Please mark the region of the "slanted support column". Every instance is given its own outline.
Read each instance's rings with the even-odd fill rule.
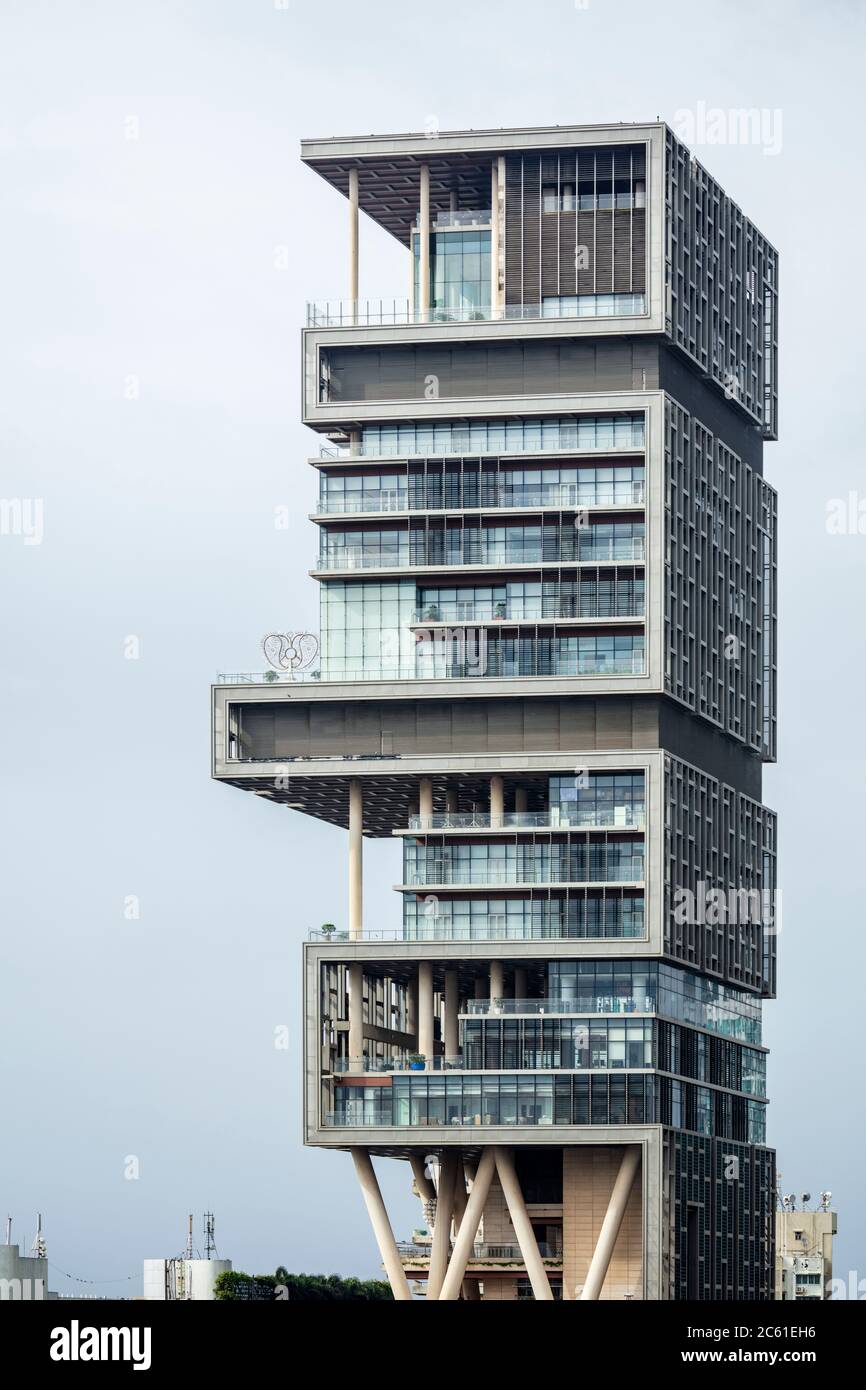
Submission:
[[[419,812],[422,828],[430,828],[432,822],[433,808],[433,787],[432,778],[424,777],[419,780]]]
[[[359,939],[363,932],[363,785],[359,779],[352,779],[349,788],[349,897],[348,926],[350,939]]]
[[[368,1151],[354,1147],[351,1151],[356,1172],[381,1256],[395,1301],[411,1301],[411,1295],[375,1172]]]
[[[514,997],[518,1000],[525,1000],[527,997],[527,972],[525,968],[521,967],[516,967],[514,971]]]
[[[487,1200],[495,1167],[494,1149],[488,1146],[483,1152],[454,1245],[451,1257],[439,1296],[440,1301],[457,1301],[465,1271]]]
[[[605,1280],[627,1205],[631,1189],[640,1165],[641,1152],[639,1146],[627,1146],[624,1151],[619,1171],[612,1192],[580,1298],[581,1301],[598,1300]]]
[[[440,1158],[438,1191],[426,1296],[430,1299],[438,1299],[447,1267],[451,1244],[451,1225],[454,1207],[454,1195],[458,1166],[461,1156],[459,1151],[448,1151]]]
[[[433,974],[431,962],[420,962],[418,968],[418,1052],[424,1055],[428,1065],[432,1068],[434,1052]]]
[[[419,231],[419,298],[418,309],[421,322],[429,321],[430,300],[430,227],[429,166],[423,163],[420,167]]]
[[[449,970],[445,972],[445,1008],[444,1031],[444,1045],[446,1057],[456,1057],[459,1052],[459,976],[457,971]]]
[[[474,987],[474,997],[477,1001],[489,998],[488,988],[489,990],[488,981],[482,976],[475,978]]]
[[[527,1211],[517,1175],[512,1150],[497,1146],[494,1151],[496,1167],[499,1179],[536,1301],[553,1301],[553,1296],[549,1281]]]
[[[350,1071],[361,1072],[363,1067],[363,966],[359,961],[347,966],[348,985],[349,1031],[348,1040]]]
[[[359,210],[358,169],[354,168],[349,171],[349,296],[351,303],[352,322],[357,322],[357,313],[359,293]]]
[[[515,789],[515,811],[520,812],[526,812],[528,808],[528,794],[526,788],[519,787]]]
[[[416,1190],[423,1209],[425,1224],[429,1227],[433,1227],[436,1205],[436,1193],[431,1179],[427,1176],[426,1167],[423,1157],[413,1153],[410,1157],[410,1163]]]
[[[453,788],[446,789],[446,811],[450,814],[455,814],[458,810],[458,798],[457,791]]]
[[[490,817],[491,827],[501,826],[504,812],[504,784],[502,775],[492,775],[490,781]]]

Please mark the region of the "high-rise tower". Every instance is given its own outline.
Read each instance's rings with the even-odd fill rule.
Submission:
[[[407,1270],[437,1298],[769,1299],[773,1293],[774,1154],[766,1146],[761,1000],[774,992],[775,817],[761,804],[762,761],[775,757],[775,494],[762,477],[763,440],[776,438],[777,253],[663,123],[314,140],[302,145],[302,159],[349,200],[349,300],[310,307],[303,345],[303,421],[326,438],[317,458],[322,667],[311,680],[225,682],[214,687],[214,776],[348,829],[348,918],[305,944],[305,1143],[351,1151],[394,1295],[408,1298]],[[358,296],[358,209],[406,247],[409,300],[363,302]],[[377,1154],[408,1159],[432,1240],[398,1248],[370,1160]],[[392,836],[403,863],[393,919],[363,918],[363,836]]]

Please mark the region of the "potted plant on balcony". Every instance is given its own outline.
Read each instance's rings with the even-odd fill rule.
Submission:
[[[330,940],[333,936],[336,930],[335,924],[329,922],[329,923],[322,924],[320,930],[325,940]]]
[[[407,1059],[410,1069],[415,1070],[424,1070],[426,1059],[425,1055],[417,1052],[411,1052],[407,1054]]]

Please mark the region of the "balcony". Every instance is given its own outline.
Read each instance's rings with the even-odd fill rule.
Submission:
[[[475,1244],[469,1259],[470,1263],[504,1263],[524,1267],[524,1258],[518,1246],[482,1242]],[[429,1262],[431,1255],[431,1244],[414,1242],[397,1242],[397,1248],[402,1260],[409,1264]],[[538,1245],[539,1253],[544,1260],[555,1264],[562,1264],[562,1251],[547,1243],[541,1241]]]
[[[460,1016],[473,1016],[490,1017],[524,1015],[541,1017],[578,1016],[587,1014],[630,1015],[655,1014],[655,997],[645,997],[641,1000],[631,997],[605,997],[594,996],[578,999],[540,999],[520,1000],[507,998],[474,1000],[466,1000]]]
[[[566,886],[590,884],[597,887],[609,884],[625,885],[636,888],[643,886],[644,865],[642,857],[635,857],[621,863],[609,863],[603,868],[554,865],[545,870],[543,864],[536,867],[528,865],[509,867],[489,866],[486,871],[473,867],[442,865],[430,866],[428,873],[413,873],[399,886],[401,891],[409,892],[419,889],[481,888],[492,887],[521,889],[536,886]]]
[[[645,940],[642,909],[639,915],[613,917],[608,922],[510,921],[503,917],[470,922],[443,917],[407,924],[403,927],[365,929],[360,936],[350,937],[348,932],[323,933],[318,929],[310,931],[308,939],[342,944],[349,941],[370,942],[402,942],[421,943],[585,940],[602,941],[625,939],[632,940]]]
[[[413,830],[513,829],[577,829],[600,830],[611,828],[622,829],[643,829],[645,825],[645,807],[623,804],[583,810],[570,810],[558,807],[540,811],[504,812],[494,820],[489,813],[479,811],[434,813],[428,816],[413,815],[409,817],[408,829]]]
[[[462,304],[415,309],[409,299],[338,300],[307,304],[306,323],[308,328],[346,328],[477,322],[577,319],[644,316],[646,312],[646,300],[643,294],[600,294],[549,298],[539,303],[490,307],[483,304]],[[486,214],[446,213],[438,217],[480,217]],[[479,224],[459,223],[468,226]]]
[[[431,604],[413,613],[413,623],[417,625],[436,623],[448,624],[518,622],[538,623],[553,620],[610,620],[620,618],[643,618],[645,610],[644,597],[626,593],[613,599],[607,594],[601,595],[583,592],[579,601],[574,596],[536,604],[497,602],[476,605],[465,601]]]
[[[467,566],[502,567],[546,564],[615,563],[643,563],[645,559],[645,540],[639,537],[596,539],[582,536],[577,546],[531,545],[517,547],[472,545],[443,549],[436,545],[411,554],[408,545],[387,549],[357,546],[328,547],[319,555],[318,572],[338,572],[368,569],[413,569],[417,567],[451,569]]]
[[[587,507],[631,507],[645,505],[645,482],[590,488],[563,482],[546,486],[520,486],[482,489],[480,495],[449,496],[445,500],[439,488],[422,496],[405,488],[381,488],[321,497],[317,504],[317,516],[351,516],[395,512],[484,512],[506,508],[518,512],[546,507],[568,512],[579,512]]]
[[[518,669],[515,662],[496,660],[485,668],[483,663],[469,658],[463,666],[450,665],[448,669],[412,670],[399,667],[392,669],[366,669],[329,663],[327,670],[277,673],[273,671],[217,673],[216,683],[224,685],[272,685],[315,682],[353,683],[365,681],[376,682],[479,679],[505,679],[632,675],[645,675],[645,663],[642,651],[623,656],[606,658],[585,658],[539,663],[532,669]],[[551,669],[537,669],[542,663]]]
[[[461,1071],[464,1067],[464,1060],[462,1055],[453,1056],[435,1055],[419,1063],[411,1063],[406,1056],[389,1059],[357,1059],[339,1058],[334,1061],[330,1069],[333,1074],[367,1075],[374,1074],[391,1074],[408,1071]]]
[[[645,498],[644,482],[630,482],[622,485],[589,487],[566,483],[537,486],[505,486],[483,490],[481,495],[443,498],[441,490],[427,491],[426,495],[410,494],[407,488],[391,488],[338,494],[332,497],[321,496],[317,505],[317,515],[346,515],[420,511],[488,510],[505,509],[519,510],[549,508],[560,510],[579,510],[592,507],[612,508],[643,505]]]

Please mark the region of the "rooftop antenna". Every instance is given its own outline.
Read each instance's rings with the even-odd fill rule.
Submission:
[[[215,1221],[213,1213],[206,1212],[203,1219],[204,1223],[205,1245],[205,1258],[209,1260],[215,1257],[217,1253],[214,1236]]]
[[[6,1222],[6,1244],[7,1246],[11,1245],[12,1223],[12,1217],[9,1215]]]
[[[188,1219],[188,1233],[185,1257],[188,1261],[194,1259],[193,1242],[193,1214],[189,1214]]]
[[[31,1248],[31,1257],[39,1259],[47,1259],[47,1250],[42,1231],[42,1218],[41,1213],[37,1213],[37,1226],[36,1233]]]

